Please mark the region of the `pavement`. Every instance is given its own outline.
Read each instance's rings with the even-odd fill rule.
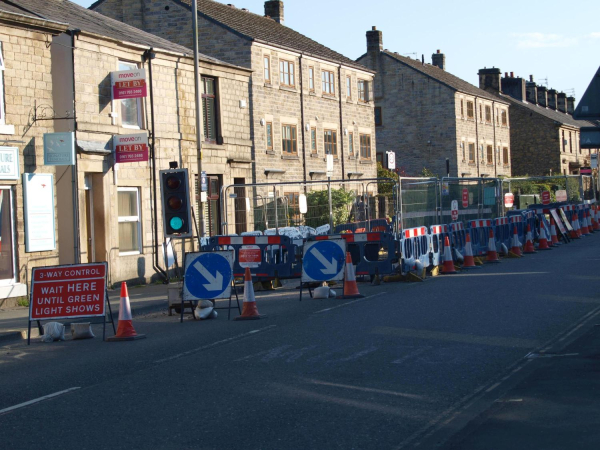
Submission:
[[[448,440],[448,430],[438,434],[434,431],[420,441],[418,446],[423,449],[466,450],[487,449],[501,450],[536,449],[597,449],[599,440],[598,422],[600,408],[600,312],[594,309],[573,329],[569,330],[538,351],[530,353],[502,382],[488,388],[485,396],[476,399],[452,419],[453,432]],[[129,290],[131,306],[134,317],[167,310],[167,285],[150,285]],[[0,309],[0,347],[21,338],[27,327],[28,309],[23,308]],[[293,284],[288,283],[276,292],[257,292],[257,299],[284,295],[289,296],[296,292]],[[118,316],[119,290],[109,291],[110,302],[114,314]],[[588,302],[595,303],[594,299],[588,297]],[[379,288],[369,287],[372,292]]]

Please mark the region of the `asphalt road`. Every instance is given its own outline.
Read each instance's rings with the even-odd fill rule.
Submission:
[[[135,342],[105,343],[99,339],[27,346],[21,343],[0,347],[0,441],[6,449],[27,449],[51,445],[81,449],[155,448],[160,449],[375,449],[432,448],[431,439],[441,443],[457,431],[457,427],[479,412],[473,404],[485,409],[528,361],[526,355],[575,337],[580,323],[600,308],[598,261],[599,235],[550,251],[483,267],[473,273],[427,279],[426,283],[359,285],[365,300],[298,300],[297,291],[279,291],[258,299],[258,309],[268,317],[261,321],[228,322],[222,310],[217,320],[194,322],[158,313],[135,319],[136,330],[149,338]],[[8,410],[5,409],[61,391],[67,391],[44,401]]]

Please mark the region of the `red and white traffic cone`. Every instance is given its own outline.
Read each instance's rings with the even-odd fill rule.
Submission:
[[[352,258],[350,252],[346,252],[346,260],[345,269],[344,286],[343,295],[336,297],[345,299],[352,298],[362,298],[365,296],[359,293],[355,275],[354,266],[352,262]]]
[[[464,250],[464,260],[462,268],[467,269],[478,268],[475,263],[471,244],[470,233],[466,232],[466,240]]]
[[[595,230],[593,229],[592,216],[591,212],[591,208],[586,210],[586,219],[588,228],[588,232],[591,234],[593,234]]]
[[[549,246],[547,236],[545,230],[545,225],[543,220],[541,221],[540,222],[540,235],[538,241],[538,250],[550,250],[553,249]]]
[[[244,283],[244,290],[243,301],[242,314],[234,319],[237,320],[257,320],[265,316],[261,316],[258,311],[255,298],[254,289],[252,282],[252,278],[250,270],[247,266],[245,270]]]
[[[569,236],[573,239],[580,239],[581,237],[581,232],[578,217],[577,212],[574,212],[572,218],[572,230]]]
[[[536,253],[533,243],[533,239],[530,225],[528,223],[527,227],[526,242],[524,248],[523,253],[527,254],[531,254]]]
[[[452,255],[450,244],[448,236],[446,236],[444,243],[444,250],[443,261],[442,274],[456,274],[456,272],[453,260]]]
[[[599,213],[597,205],[593,205],[592,210],[592,219],[593,227],[594,231],[600,231]]]
[[[496,263],[500,262],[496,248],[494,233],[492,228],[490,228],[488,245],[488,249],[486,262],[491,263]]]
[[[126,283],[122,282],[121,288],[119,312],[118,327],[115,336],[107,338],[107,341],[113,342],[118,341],[128,341],[146,338],[146,336],[142,334],[137,334],[133,326],[130,305]]]
[[[581,234],[585,236],[585,235],[589,235],[590,233],[587,221],[587,214],[585,210],[582,210],[581,213],[582,218],[581,223]]]
[[[555,247],[559,246],[560,244],[559,240],[558,239],[556,229],[556,225],[553,217],[550,217],[551,233],[551,245]]]
[[[513,229],[514,230],[513,232],[512,245],[510,249],[510,252],[517,256],[521,257],[522,256],[521,245],[518,235],[517,226],[515,225]]]

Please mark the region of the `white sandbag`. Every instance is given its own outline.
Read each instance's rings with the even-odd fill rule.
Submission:
[[[214,307],[213,303],[209,300],[201,300],[195,310],[196,316],[202,320],[210,318],[215,318],[217,313],[214,311]],[[213,311],[216,315],[213,316]]]
[[[330,288],[327,286],[322,286],[315,288],[313,292],[313,298],[316,299],[325,299],[329,298],[330,294]]]
[[[72,323],[70,328],[71,330],[72,339],[76,340],[79,339],[87,339],[95,337],[92,330],[91,323]]]
[[[65,339],[64,332],[66,327],[62,324],[57,322],[50,322],[43,325],[44,333],[40,338],[42,342],[64,341]]]

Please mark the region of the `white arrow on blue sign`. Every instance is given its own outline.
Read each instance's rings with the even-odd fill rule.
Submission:
[[[311,241],[304,244],[302,275],[302,282],[317,282],[337,280],[343,280],[343,271],[345,263],[346,247],[346,240],[341,239],[336,239],[317,241]]]
[[[231,293],[231,284],[233,273],[233,254],[229,251],[190,253],[186,254],[185,265],[185,273],[183,295],[183,300],[187,301],[192,300],[203,300],[229,298]]]

